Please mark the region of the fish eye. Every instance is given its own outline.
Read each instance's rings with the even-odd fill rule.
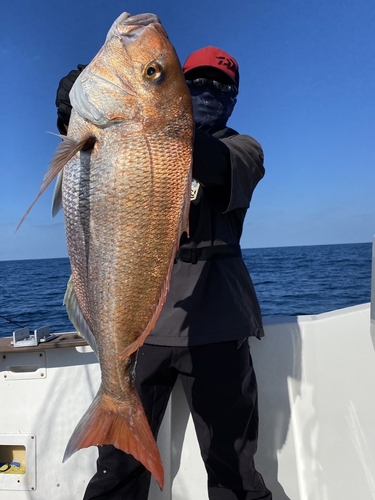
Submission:
[[[157,62],[155,61],[151,61],[146,67],[144,71],[144,75],[147,80],[159,80],[163,73],[163,69],[161,65]]]

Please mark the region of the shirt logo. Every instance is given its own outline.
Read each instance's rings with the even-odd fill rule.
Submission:
[[[192,180],[191,189],[191,195],[190,200],[193,201],[197,199],[198,194],[200,186],[199,182],[194,179]]]

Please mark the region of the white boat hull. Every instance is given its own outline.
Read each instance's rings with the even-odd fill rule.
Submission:
[[[252,338],[250,344],[259,387],[260,431],[256,464],[276,500],[373,500],[375,495],[375,401],[373,394],[375,379],[375,332],[370,329],[370,303],[315,316],[265,318],[266,337],[260,341]],[[66,444],[75,426],[93,398],[99,385],[100,371],[95,356],[88,346],[57,348],[41,344],[29,350],[19,349],[5,350],[0,347],[0,393],[1,401],[0,424],[0,463],[14,451],[26,465],[26,472],[21,474],[0,474],[0,500],[80,500],[95,469],[96,448],[81,450],[62,465],[62,458]],[[165,487],[162,493],[153,481],[149,495],[149,500],[208,500],[206,489],[206,474],[201,460],[193,426],[181,385],[176,383],[158,439],[165,470]]]

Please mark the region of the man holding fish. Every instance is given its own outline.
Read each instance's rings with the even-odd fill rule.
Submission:
[[[208,474],[208,492],[210,500],[271,500],[272,496],[254,465],[258,431],[257,386],[247,340],[249,336],[263,337],[263,330],[260,309],[250,277],[242,258],[239,244],[244,220],[255,187],[264,174],[262,148],[252,137],[239,134],[226,125],[238,98],[239,70],[236,59],[217,47],[206,47],[191,53],[182,68],[165,70],[164,56],[152,55],[152,63],[144,63],[143,78],[146,83],[166,90],[158,106],[170,104],[170,114],[180,129],[168,128],[167,133],[156,138],[159,149],[154,148],[150,133],[144,142],[154,160],[160,153],[162,163],[167,162],[165,149],[169,143],[186,141],[186,145],[176,153],[176,158],[189,157],[192,142],[192,175],[183,173],[189,184],[190,210],[189,215],[183,202],[174,211],[182,211],[182,219],[165,226],[175,225],[178,237],[176,248],[171,244],[172,265],[164,250],[168,239],[164,234],[153,236],[141,253],[149,255],[149,260],[137,260],[137,253],[121,256],[124,261],[133,261],[139,275],[130,279],[126,273],[121,286],[99,290],[95,301],[89,297],[90,284],[106,265],[96,261],[92,279],[86,284],[77,269],[83,256],[74,257],[74,251],[69,251],[73,273],[71,286],[66,297],[68,311],[74,325],[85,337],[98,355],[102,370],[102,386],[92,408],[79,424],[68,445],[66,458],[80,448],[99,443],[97,472],[88,485],[84,500],[147,500],[151,472],[162,488],[163,474],[160,459],[146,428],[139,429],[140,437],[136,445],[121,442],[116,435],[124,431],[108,416],[116,413],[113,401],[123,399],[114,395],[122,377],[130,383],[135,372],[135,385],[153,434],[156,438],[175,380],[180,376],[194,422],[203,460]],[[68,187],[70,164],[78,154],[85,165],[94,164],[96,152],[104,141],[111,141],[117,129],[102,138],[95,128],[91,128],[81,141],[75,130],[89,122],[102,131],[115,121],[134,120],[141,114],[143,131],[162,124],[163,117],[140,108],[126,116],[120,112],[102,113],[99,105],[94,108],[88,85],[94,79],[101,84],[107,77],[106,68],[99,67],[98,58],[86,68],[82,65],[61,80],[57,94],[58,126],[60,133],[77,141],[68,146],[68,162],[64,168],[64,182]],[[106,294],[118,294],[156,272],[151,265],[159,260],[166,263],[162,287],[158,287],[156,305],[138,338],[137,334],[119,350],[123,368],[113,369],[107,358],[114,342],[104,342],[96,332],[112,330],[111,323],[102,324],[94,316],[92,302],[98,310]],[[143,197],[143,211],[151,211],[150,198],[157,189],[160,197],[159,207],[166,205],[170,212],[171,182],[162,176],[150,187],[136,177],[127,185],[129,206]],[[115,36],[121,38],[132,20],[131,40],[127,52],[143,36],[147,26],[158,26],[158,19],[135,16],[117,25]],[[115,87],[125,86],[112,100],[117,103],[133,94],[138,82],[116,77]],[[174,105],[185,92],[190,95],[195,126],[194,138],[189,129],[189,106],[183,113]],[[153,228],[151,219],[140,229],[132,223],[123,231],[138,234],[139,241]],[[124,136],[124,155],[135,157],[139,154],[127,132]],[[95,233],[91,223],[89,235],[85,233],[78,237],[92,246],[101,235]],[[108,417],[108,434],[92,431]],[[186,81],[174,95],[173,86],[183,73]],[[123,198],[107,199],[107,204],[121,204]],[[136,413],[126,424],[131,427],[138,418]],[[102,408],[106,410],[95,421],[93,415]],[[108,252],[112,235],[117,230],[114,225],[108,238]],[[69,126],[72,104],[75,122]],[[115,148],[120,139],[113,139],[109,146]],[[108,176],[107,182],[116,184],[116,178]],[[158,27],[156,36],[167,37]],[[136,307],[143,309],[143,305],[132,299]],[[94,264],[80,273],[85,276]],[[107,275],[118,273],[113,266]],[[136,396],[128,403],[137,406]],[[67,217],[68,230],[74,222]],[[68,188],[63,186],[63,201]],[[124,307],[124,315],[128,314],[129,306]],[[65,200],[64,212],[69,210]]]

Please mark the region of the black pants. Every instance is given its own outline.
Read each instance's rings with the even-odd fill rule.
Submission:
[[[210,500],[272,500],[272,495],[266,487],[260,474],[255,470],[253,458],[256,451],[258,430],[257,385],[247,341],[237,348],[237,340],[207,345],[188,347],[172,347],[145,345],[139,350],[136,371],[136,385],[153,433],[157,436],[172,389],[179,374],[193,419],[202,457],[208,474],[208,492]],[[97,472],[88,484],[84,500],[147,500],[151,474],[133,457],[109,445],[99,448],[99,457],[97,463]]]

